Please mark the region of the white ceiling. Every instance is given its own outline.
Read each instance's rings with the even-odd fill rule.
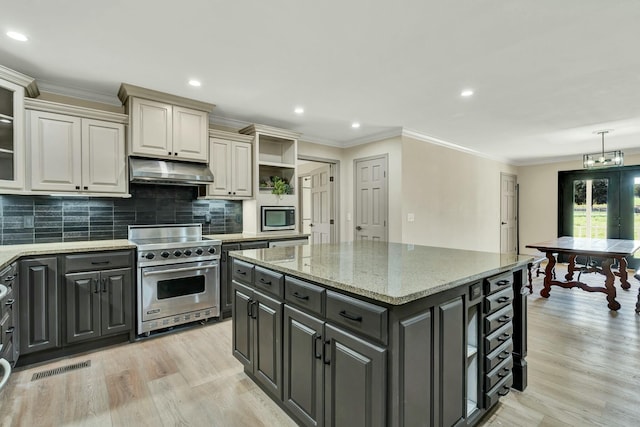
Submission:
[[[177,1],[155,0],[0,0],[0,64],[36,78],[41,89],[115,103],[121,81],[216,104],[214,122],[235,121],[267,124],[301,132],[304,140],[346,146],[399,131],[429,137],[517,165],[563,158],[580,158],[582,153],[600,151],[600,137],[592,132],[606,127],[616,130],[605,138],[606,149],[640,150],[640,0],[623,0],[189,0]],[[16,42],[3,34],[9,30],[24,32],[30,39],[27,43]],[[186,82],[192,77],[202,80],[202,88],[192,88]],[[474,97],[461,98],[460,91],[473,87]],[[306,114],[297,117],[292,110],[301,104]],[[352,120],[362,123],[360,130],[349,127]]]

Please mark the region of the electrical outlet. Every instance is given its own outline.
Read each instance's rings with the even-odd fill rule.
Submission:
[[[414,222],[415,218],[415,217],[414,213],[408,213],[407,216],[407,221],[410,222]]]
[[[205,224],[210,224],[211,222],[211,215],[210,213],[206,213],[204,216],[205,222]]]
[[[34,216],[24,216],[23,219],[23,228],[28,229],[34,228]]]

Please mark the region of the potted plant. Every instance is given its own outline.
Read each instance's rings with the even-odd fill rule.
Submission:
[[[270,178],[273,184],[272,193],[280,197],[285,194],[290,194],[291,188],[287,181],[285,179],[275,176]]]

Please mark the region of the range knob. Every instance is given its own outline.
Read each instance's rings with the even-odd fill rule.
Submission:
[[[148,253],[144,255],[145,258],[150,260],[154,258],[155,258],[155,254],[151,252]]]
[[[210,247],[209,246],[208,251],[211,254],[215,254],[216,252],[216,248],[214,247]]]
[[[190,256],[192,253],[193,252],[189,249],[188,249],[184,251],[184,255],[186,256]]]
[[[175,250],[173,253],[174,256],[178,257],[182,255],[182,252],[179,250]]]
[[[202,255],[204,251],[203,250],[202,248],[197,248],[195,252],[196,252],[197,255]]]
[[[170,253],[166,251],[163,251],[160,255],[164,258],[168,258],[170,255]]]

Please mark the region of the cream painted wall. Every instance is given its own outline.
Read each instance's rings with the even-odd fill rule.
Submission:
[[[557,237],[558,195],[558,171],[578,170],[582,169],[582,159],[580,158],[574,161],[527,166],[521,166],[517,168],[518,180],[520,191],[520,252],[524,254],[540,254],[537,250],[525,248],[527,244],[537,243]],[[640,165],[640,154],[625,155],[625,165]]]
[[[492,160],[476,156],[448,148],[405,137],[402,143],[402,241],[406,243],[495,252],[500,251],[500,172],[516,174],[515,167]],[[409,223],[406,216],[410,213],[414,214],[414,221]]]

